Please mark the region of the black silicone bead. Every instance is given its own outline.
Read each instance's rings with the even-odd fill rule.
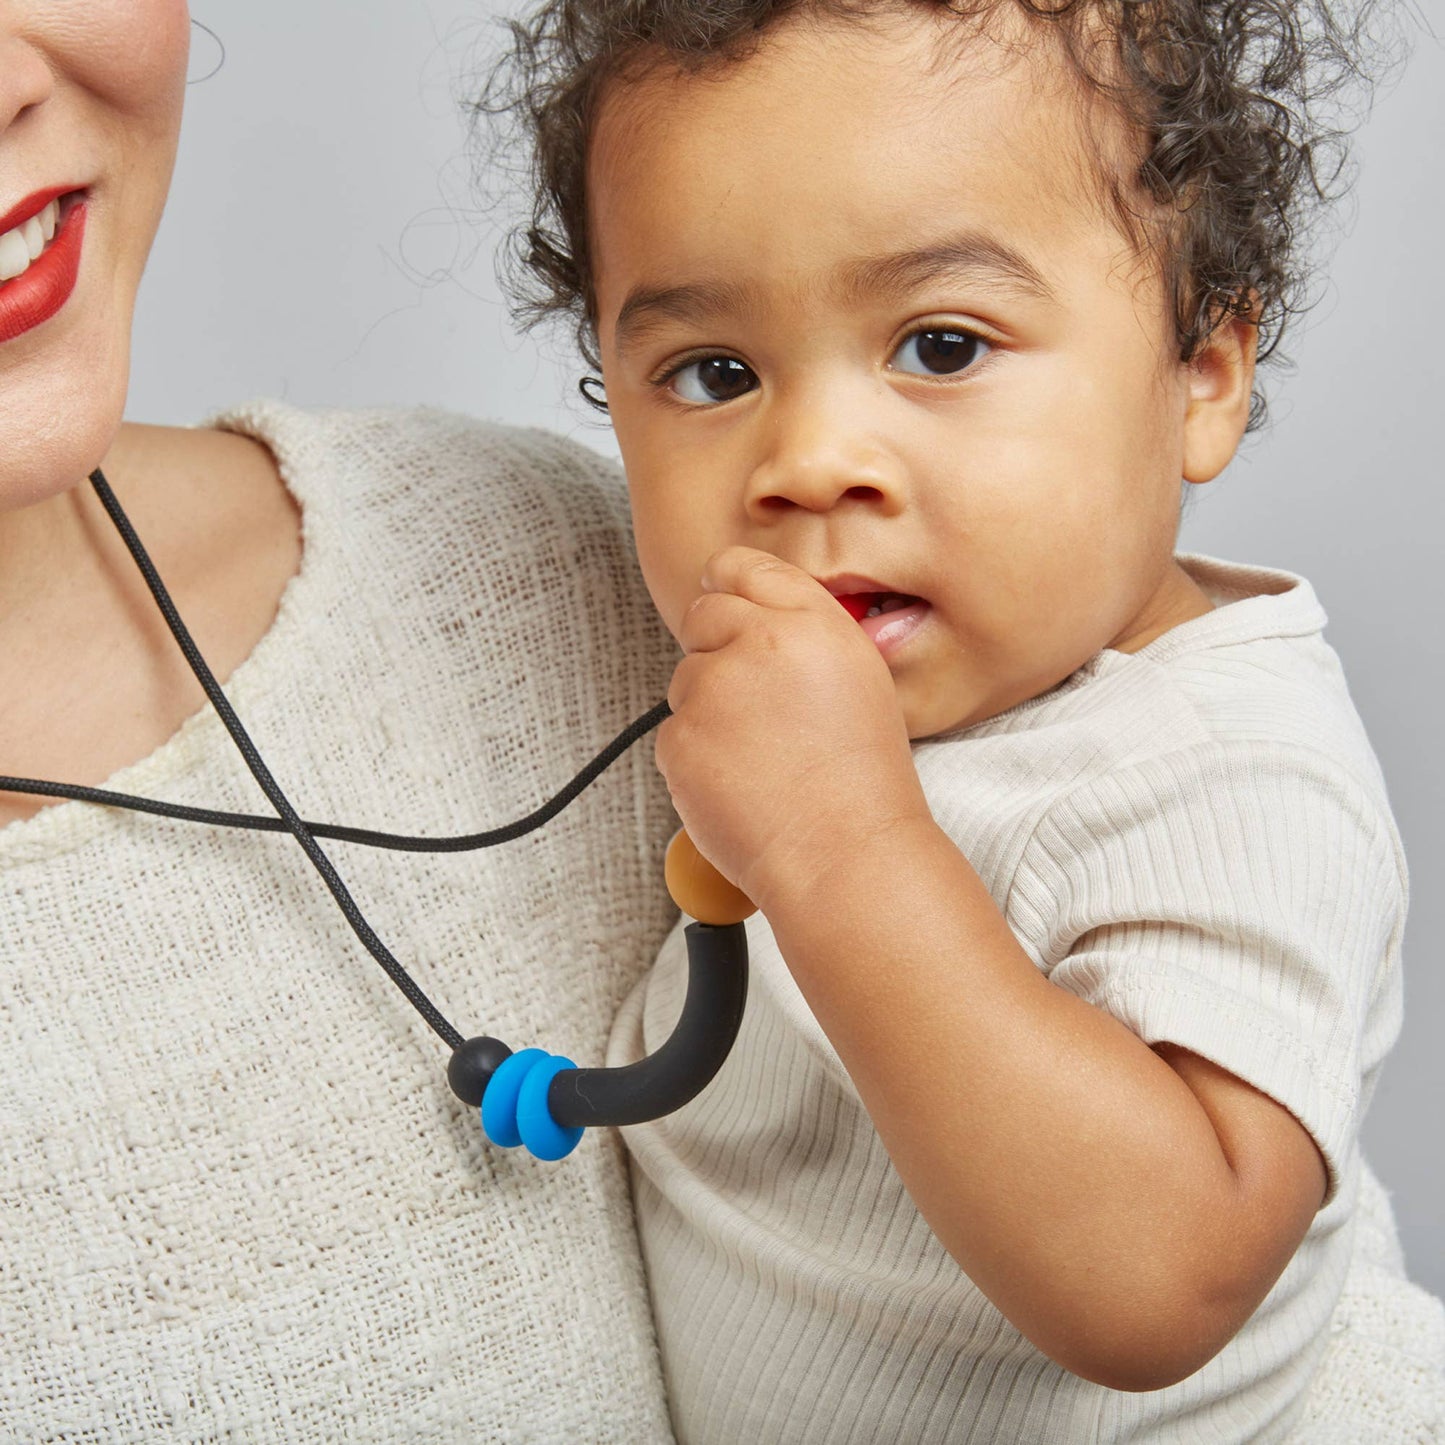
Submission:
[[[462,1102],[473,1107],[480,1106],[487,1086],[492,1076],[503,1061],[511,1055],[512,1050],[499,1040],[486,1036],[478,1036],[465,1041],[454,1051],[448,1065],[447,1074],[449,1083],[453,1091]]]

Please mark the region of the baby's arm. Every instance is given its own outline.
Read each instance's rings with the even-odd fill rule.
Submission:
[[[1044,1352],[1077,1374],[1117,1388],[1158,1388],[1194,1372],[1240,1329],[1294,1253],[1325,1193],[1326,1171],[1312,1139],[1288,1111],[1223,1070],[1183,1050],[1150,1047],[1116,1019],[1045,979],[1018,942],[975,871],[931,817],[911,757],[891,677],[872,644],[812,579],[763,554],[733,549],[714,558],[681,640],[688,651],[669,694],[676,714],[659,733],[658,757],[684,821],[701,850],[760,904],[803,994],[844,1062],[907,1188],[939,1239],[1001,1311]]]
[[[770,890],[768,916],[784,958],[851,1076],[905,1185],[935,1234],[983,1292],[1042,1351],[1077,1374],[1117,1389],[1149,1389],[1176,1382],[1200,1367],[1238,1331],[1287,1264],[1323,1198],[1326,1170],[1311,1138],[1287,1111],[1233,1076],[1185,1050],[1151,1049],[1116,1019],[1048,981],[1023,951],[972,867],[930,819],[869,842],[861,840],[828,869]]]

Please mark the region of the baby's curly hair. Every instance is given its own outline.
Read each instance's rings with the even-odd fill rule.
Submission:
[[[902,7],[923,6],[981,24],[1010,4],[1039,27],[1053,27],[1080,78],[1119,107],[1144,142],[1133,195],[1115,180],[1111,196],[1125,233],[1140,248],[1153,244],[1172,305],[1181,361],[1190,361],[1225,319],[1244,315],[1257,327],[1261,361],[1275,355],[1287,323],[1307,305],[1312,224],[1324,204],[1347,190],[1347,131],[1336,103],[1353,92],[1363,96],[1394,56],[1376,23],[1387,0],[544,0],[527,18],[508,22],[511,42],[474,106],[479,121],[517,120],[531,183],[531,215],[506,238],[499,272],[518,321],[527,327],[556,316],[571,318],[583,358],[599,368],[587,221],[587,154],[600,96],[606,84],[663,63],[695,73],[747,58],[777,22],[800,13],[857,20]],[[1143,222],[1140,193],[1172,217],[1162,233]],[[1249,428],[1262,424],[1266,403],[1256,389]]]

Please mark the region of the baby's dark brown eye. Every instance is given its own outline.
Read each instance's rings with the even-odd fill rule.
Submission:
[[[890,364],[900,370],[921,375],[949,375],[963,371],[988,351],[988,343],[974,333],[941,327],[916,332],[905,339],[891,358]]]
[[[702,359],[681,367],[670,379],[671,388],[682,400],[699,405],[710,405],[732,400],[754,389],[757,384],[757,377],[745,364],[732,357],[717,356]]]

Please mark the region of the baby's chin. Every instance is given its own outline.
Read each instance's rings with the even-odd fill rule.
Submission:
[[[948,697],[943,697],[923,679],[895,680],[907,734],[911,742],[918,742],[955,732],[983,720],[993,713],[980,711],[982,702],[971,706],[967,695],[957,695],[952,688]]]
[[[899,701],[910,742],[919,742],[959,732],[989,720],[1053,688],[1041,687],[1032,690],[1016,685],[1012,688],[987,681],[955,677],[944,680],[936,678],[930,679],[909,678],[896,680]]]

